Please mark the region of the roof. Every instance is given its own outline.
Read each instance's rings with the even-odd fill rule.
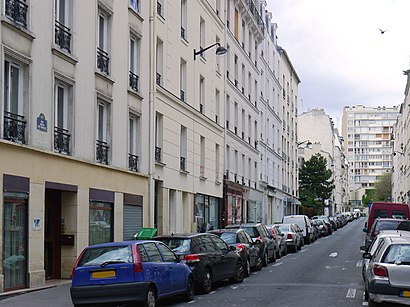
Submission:
[[[138,243],[157,242],[159,242],[155,240],[126,240],[128,241],[110,242],[104,243],[87,246],[86,248],[107,247],[118,246],[125,245],[129,245]]]
[[[186,238],[186,239],[203,235],[208,234],[210,233],[179,233],[181,234],[176,234],[162,235],[154,237],[154,239],[160,239],[177,238]]]

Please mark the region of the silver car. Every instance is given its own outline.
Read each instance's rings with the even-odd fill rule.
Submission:
[[[387,236],[380,239],[373,254],[369,253],[363,253],[363,259],[370,259],[365,275],[365,299],[379,303],[382,302],[389,302],[410,305],[410,238],[407,236]]]
[[[301,236],[296,224],[279,224],[279,228],[282,233],[283,233],[286,240],[287,250],[290,251],[296,252],[301,249],[303,240],[303,236]]]

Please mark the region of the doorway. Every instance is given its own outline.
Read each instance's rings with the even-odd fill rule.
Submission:
[[[61,279],[61,197],[61,191],[58,190],[46,189],[45,194],[45,221],[44,225],[45,229],[44,262],[46,279]]]

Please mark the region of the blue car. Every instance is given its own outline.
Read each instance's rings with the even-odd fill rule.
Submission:
[[[138,240],[134,241],[112,242],[86,247],[78,258],[72,272],[72,285],[70,291],[73,304],[77,306],[84,304],[113,303],[143,303],[147,306],[155,306],[157,301],[166,297],[177,295],[183,295],[188,302],[194,298],[194,277],[192,272],[185,263],[180,261],[179,257],[162,242],[150,240]]]

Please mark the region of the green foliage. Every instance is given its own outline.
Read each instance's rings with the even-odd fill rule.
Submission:
[[[378,177],[377,181],[375,185],[375,197],[377,201],[390,201],[391,199],[392,188],[391,177],[391,172],[387,172],[382,175],[382,176]]]
[[[362,203],[364,206],[368,206],[370,204],[374,201],[375,201],[375,190],[373,189],[366,189],[366,191],[364,195],[362,197]]]
[[[324,200],[330,198],[334,187],[334,180],[331,179],[332,175],[332,171],[327,168],[327,159],[318,153],[318,154],[312,156],[310,160],[305,161],[302,165],[299,171],[299,195],[302,206],[313,208],[318,213],[323,212]]]

